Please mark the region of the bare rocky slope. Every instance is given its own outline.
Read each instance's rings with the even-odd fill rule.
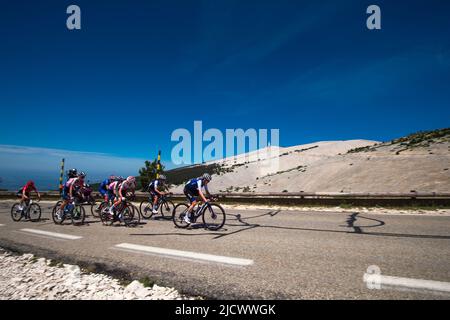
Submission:
[[[421,132],[387,142],[360,140],[320,142],[278,149],[271,148],[235,157],[207,163],[202,166],[214,167],[213,181],[210,185],[215,192],[325,192],[331,193],[352,192],[409,192],[413,190],[420,192],[450,192],[450,129],[442,129],[434,131]],[[182,184],[173,189],[177,192],[182,192]]]

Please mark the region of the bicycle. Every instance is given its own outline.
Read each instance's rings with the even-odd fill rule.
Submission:
[[[74,196],[76,200],[77,204],[90,206],[90,211],[92,216],[95,217],[99,217],[97,213],[98,213],[96,206],[96,201],[93,195],[92,196],[92,191],[93,191],[90,185],[85,185],[82,189],[77,191]]]
[[[19,209],[20,203],[15,203],[11,209],[11,216],[13,220],[17,222],[24,218],[33,222],[36,222],[40,220],[41,216],[41,208],[38,203],[34,203],[32,199],[30,199],[23,208],[22,210]]]
[[[60,208],[62,203],[62,202],[60,199],[54,207],[52,211],[52,218],[55,224],[62,225],[66,219],[70,219],[72,225],[84,224],[85,218],[85,210],[83,206],[79,204],[74,201],[72,201],[66,205],[62,213]]]
[[[125,226],[129,227],[138,225],[140,222],[140,214],[132,203],[126,198],[124,201],[122,201],[116,209],[114,214],[110,214],[110,208],[111,206],[109,202],[102,202],[100,205],[101,209],[100,213],[100,217],[103,224],[107,226],[111,226],[115,222],[119,221],[125,223]]]
[[[174,208],[175,207],[174,203],[167,198],[173,193],[169,193],[159,197],[157,203],[157,207],[156,211],[160,211],[162,217],[171,216]],[[140,213],[144,219],[150,219],[154,215],[153,210],[153,196],[149,196],[148,200],[143,200],[140,205],[139,210]]]
[[[202,217],[203,224],[205,228],[213,231],[218,230],[224,226],[226,218],[226,215],[224,210],[218,203],[211,203],[218,200],[213,196],[210,201],[203,204],[199,203],[194,207],[193,211],[190,215],[191,224],[196,222],[201,215]],[[190,225],[183,220],[188,212],[189,204],[185,203],[180,203],[173,209],[172,219],[176,227],[181,228],[186,228]]]

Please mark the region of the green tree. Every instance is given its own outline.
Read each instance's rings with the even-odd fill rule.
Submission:
[[[144,167],[139,170],[140,180],[142,190],[143,190],[147,187],[151,180],[155,179],[158,172],[159,174],[160,174],[164,172],[165,167],[161,164],[159,172],[157,170],[158,164],[157,160],[155,160],[151,162],[149,161],[145,161],[145,167]]]

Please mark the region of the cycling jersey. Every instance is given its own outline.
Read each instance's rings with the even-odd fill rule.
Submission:
[[[78,178],[71,178],[65,183],[64,187],[66,188],[75,187],[82,187],[84,183],[84,181]]]
[[[84,185],[84,181],[82,179],[76,178],[70,178],[64,185],[63,191],[62,193],[63,199],[68,200],[69,200],[70,196],[70,187],[72,187],[74,189],[78,189],[82,187]]]
[[[121,183],[119,188],[123,189],[121,190],[127,190],[136,188],[134,187],[136,186],[132,183],[127,182],[129,181],[126,181],[126,180]]]
[[[204,183],[202,178],[194,178],[196,179],[192,179],[185,185],[184,189],[184,193],[191,203],[194,202],[199,195],[199,192],[203,187],[208,194],[209,192],[207,185],[205,184]]]
[[[119,188],[117,187],[120,185],[119,181],[115,181],[111,183],[110,183],[107,188],[107,189],[111,191],[114,191]]]
[[[37,188],[34,186],[29,186],[25,185],[21,190],[25,192],[25,194],[29,194],[32,191],[38,192]]]
[[[203,188],[209,193],[208,188],[206,184],[204,184],[204,182],[202,178],[195,178],[188,181],[188,182],[185,186],[185,188],[191,191],[196,192],[197,192]]]
[[[108,190],[112,191],[116,194],[118,194],[118,192],[122,187],[122,190],[134,189],[134,185],[131,184],[125,180],[124,182],[115,181],[108,186]]]
[[[99,191],[102,196],[105,196],[108,191],[108,187],[111,182],[111,180],[110,179],[106,179],[100,184]]]
[[[21,197],[25,191],[25,195],[29,196],[29,194],[33,191],[38,192],[37,188],[34,186],[30,186],[26,185],[19,189],[19,190],[16,195]]]
[[[158,190],[158,186],[162,185],[164,183],[158,179],[153,180],[149,185],[148,188],[149,192],[154,193],[156,193],[156,190]]]

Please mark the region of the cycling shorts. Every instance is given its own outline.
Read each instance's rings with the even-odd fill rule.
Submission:
[[[184,193],[186,197],[187,197],[190,202],[191,203],[192,203],[198,199],[196,198],[200,195],[199,194],[198,190],[193,190],[185,187],[184,189]]]

